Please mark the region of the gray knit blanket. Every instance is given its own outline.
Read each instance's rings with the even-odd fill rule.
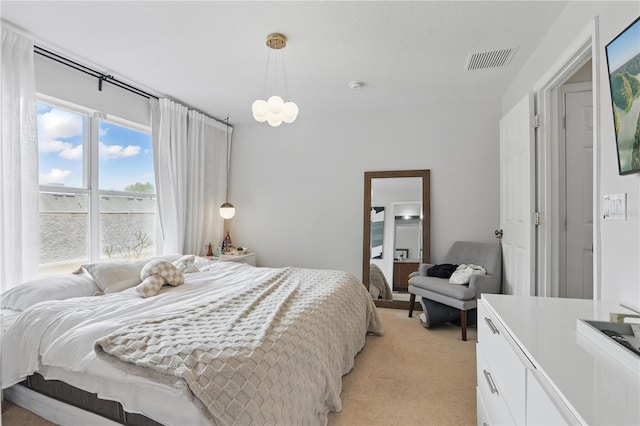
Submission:
[[[328,411],[341,411],[340,397],[342,378],[354,365],[354,357],[364,346],[366,333],[383,333],[372,300],[362,284],[351,275],[339,271],[278,268],[264,280],[227,297],[200,297],[192,308],[170,313],[150,321],[124,327],[96,341],[94,347],[98,356],[131,373],[170,384],[184,380],[212,424],[222,425],[275,424],[283,425],[326,424]]]

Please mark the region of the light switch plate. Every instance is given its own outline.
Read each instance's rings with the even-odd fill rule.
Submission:
[[[603,196],[603,219],[608,220],[615,220],[626,221],[626,193],[621,194],[612,194]]]

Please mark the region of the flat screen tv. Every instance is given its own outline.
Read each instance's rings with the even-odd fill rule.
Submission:
[[[613,116],[615,132],[619,171],[621,175],[640,172],[640,16],[625,29],[605,47],[609,77]]]

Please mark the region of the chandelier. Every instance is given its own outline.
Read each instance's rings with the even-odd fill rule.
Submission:
[[[297,118],[298,112],[298,107],[294,102],[286,101],[281,97],[276,95],[270,96],[265,102],[267,83],[269,76],[269,68],[272,53],[274,57],[273,77],[274,83],[274,90],[277,85],[278,69],[278,55],[280,58],[280,63],[283,81],[284,81],[285,94],[288,98],[288,91],[284,61],[284,56],[282,50],[286,45],[286,37],[278,33],[272,33],[267,38],[266,44],[269,50],[263,90],[263,98],[253,102],[252,109],[254,119],[260,122],[267,122],[270,126],[275,127],[279,126],[283,123],[292,123]]]

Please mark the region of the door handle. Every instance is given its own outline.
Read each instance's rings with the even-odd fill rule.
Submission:
[[[487,317],[483,318],[491,330],[493,334],[500,334],[499,330],[497,328],[493,323],[491,319]]]

